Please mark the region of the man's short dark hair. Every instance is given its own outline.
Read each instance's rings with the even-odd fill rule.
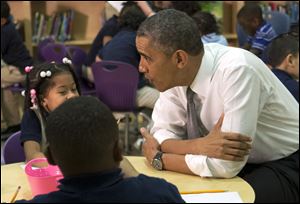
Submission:
[[[254,19],[252,18],[257,18],[262,21],[263,20],[262,11],[261,7],[259,5],[255,4],[248,4],[250,5],[245,5],[245,6],[241,8],[237,15],[237,18],[240,19],[244,19],[248,21]]]
[[[10,15],[10,8],[7,2],[5,1],[1,1],[1,18],[6,18],[7,20]]]
[[[291,35],[289,34],[282,34],[276,38],[268,45],[267,50],[267,63],[269,64],[274,68],[275,68],[281,64],[288,54],[293,54],[291,55],[295,56],[300,53],[299,52],[299,38]]]
[[[82,96],[75,97],[66,101],[52,112],[47,119],[46,128],[46,137],[50,147],[50,152],[55,163],[61,167],[75,167],[79,165],[87,167],[111,157],[113,159],[113,150],[118,140],[118,127],[116,121],[109,108],[98,99],[94,97]]]
[[[177,50],[181,49],[185,51],[189,54],[195,56],[199,54],[203,51],[203,45],[200,39],[200,35],[199,30],[196,23],[193,19],[183,12],[172,9],[167,9],[158,12],[158,13],[146,19],[141,25],[138,30],[137,35],[138,37],[143,36],[149,37],[151,40],[152,46],[161,51],[166,55],[170,56]]]

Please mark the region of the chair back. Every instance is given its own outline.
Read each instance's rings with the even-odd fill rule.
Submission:
[[[272,25],[273,28],[277,34],[278,35],[289,32],[290,26],[290,18],[287,14],[277,11],[269,11],[263,14],[265,20]]]
[[[79,82],[81,90],[82,95],[95,95],[95,90],[94,85],[90,83],[85,79],[83,78],[82,73],[82,65],[86,63],[87,57],[87,53],[81,48],[77,46],[66,46],[67,51],[68,55],[71,59],[73,66],[75,72]]]
[[[39,60],[43,62],[44,60],[45,62],[45,60],[42,55],[42,49],[50,43],[52,44],[56,42],[55,41],[54,39],[49,37],[50,38],[46,38],[38,43],[37,51],[38,59]]]
[[[21,162],[25,161],[25,155],[24,150],[20,142],[20,139],[21,131],[18,131],[10,136],[5,142],[3,148],[3,159],[5,164],[7,164]]]
[[[115,61],[107,61],[103,60],[103,61],[92,63],[92,70],[94,77],[94,81],[96,90],[96,94],[99,99],[103,102],[113,111],[126,111],[130,112],[136,110],[136,96],[138,84],[139,76],[137,68],[132,65],[123,62]]]
[[[66,45],[55,43],[49,43],[44,47],[42,48],[41,52],[41,56],[44,60],[48,62],[55,61],[57,63],[62,63],[62,59],[67,56],[67,50],[65,46]]]
[[[81,48],[77,46],[66,46],[67,51],[69,56],[71,57],[72,61],[73,64],[76,65],[80,66],[86,63],[87,57],[87,53]]]

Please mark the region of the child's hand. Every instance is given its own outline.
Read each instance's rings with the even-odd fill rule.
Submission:
[[[48,162],[44,161],[45,162],[36,162],[32,164],[32,167],[36,167],[41,168],[49,166]],[[42,158],[46,158],[44,154],[42,152],[38,152],[34,154],[32,159]]]

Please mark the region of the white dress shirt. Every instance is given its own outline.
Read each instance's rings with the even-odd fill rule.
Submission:
[[[193,82],[190,87],[196,93],[198,98],[203,104],[202,111],[198,111],[202,121],[206,128],[210,131],[216,123],[223,111],[225,115],[221,130],[224,132],[234,132],[243,134],[251,137],[253,141],[251,150],[249,155],[244,161],[238,162],[213,158],[210,158],[204,155],[195,155],[189,154],[185,155],[185,161],[190,170],[196,174],[205,177],[220,177],[229,178],[237,175],[246,163],[260,163],[279,159],[287,156],[299,149],[299,104],[285,87],[262,61],[253,54],[245,50],[237,48],[223,46],[214,43],[204,45],[205,53],[201,63],[200,68]],[[160,144],[167,139],[181,139],[186,138],[187,104],[186,91],[187,87],[178,86],[161,93],[159,99],[154,107],[153,116],[154,123],[151,132]]]

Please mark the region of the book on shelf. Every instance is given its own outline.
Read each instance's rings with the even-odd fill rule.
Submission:
[[[36,12],[34,16],[33,29],[33,39],[32,39],[34,43],[38,43],[42,40],[50,37],[54,39],[55,40],[62,42],[69,40],[71,40],[72,36],[71,34],[72,32],[72,25],[74,17],[74,11],[72,10],[67,10],[67,11],[56,13],[50,16],[47,16],[38,12]]]

